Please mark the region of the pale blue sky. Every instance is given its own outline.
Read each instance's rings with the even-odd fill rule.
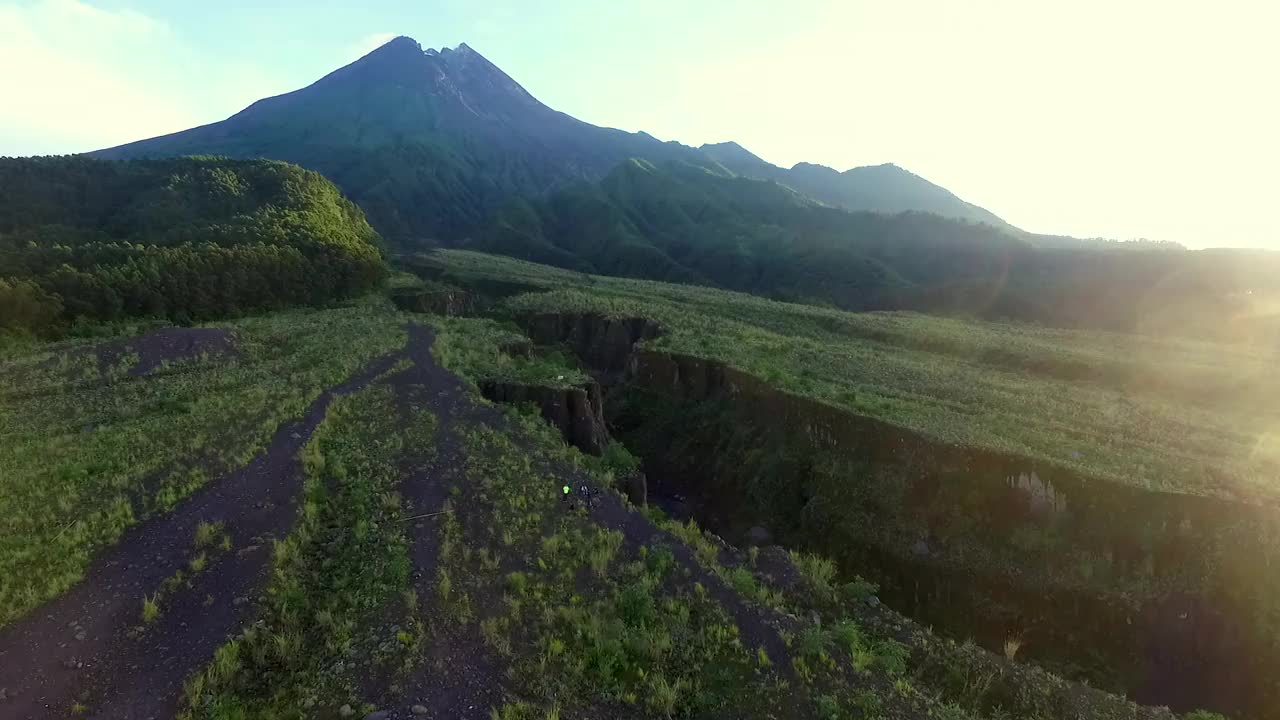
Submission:
[[[1030,230],[1124,238],[1144,236],[1199,246],[1280,246],[1280,213],[1274,212],[1280,162],[1280,104],[1275,89],[1280,50],[1272,38],[1280,13],[1270,0],[1072,0],[1062,3],[1018,0],[765,0],[502,2],[367,0],[361,3],[150,0],[0,0],[0,155],[78,152],[224,119],[256,99],[302,87],[396,34],[410,35],[429,48],[469,43],[547,104],[585,120],[694,144],[732,139],[780,166],[807,160],[839,168],[893,161]]]

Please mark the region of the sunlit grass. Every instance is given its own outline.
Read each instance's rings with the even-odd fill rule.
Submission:
[[[780,388],[907,428],[940,442],[1005,452],[1071,469],[1089,476],[1159,489],[1222,494],[1280,494],[1280,447],[1272,439],[1280,430],[1280,376],[1270,370],[1276,366],[1276,343],[1225,344],[1185,338],[1057,329],[904,313],[857,313],[771,301],[759,297],[699,287],[583,275],[504,258],[459,251],[442,251],[434,256],[459,283],[471,278],[495,278],[548,290],[517,295],[505,303],[511,312],[592,312],[614,317],[647,317],[660,322],[666,333],[646,346],[725,362]]]
[[[567,357],[525,357],[517,353],[503,351],[518,346],[529,346],[529,338],[517,329],[490,319],[474,318],[449,318],[432,316],[424,319],[439,330],[433,349],[433,354],[441,364],[464,377],[490,379],[555,387],[568,387],[582,384],[589,379],[586,374],[568,364]]]

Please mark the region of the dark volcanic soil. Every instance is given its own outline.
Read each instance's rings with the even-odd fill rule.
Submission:
[[[97,355],[100,369],[104,371],[119,361],[123,356],[133,353],[139,354],[139,362],[129,369],[129,374],[136,377],[148,374],[166,362],[173,363],[197,359],[202,355],[213,357],[230,356],[236,353],[234,335],[228,330],[220,328],[166,328],[137,337],[99,345],[93,350]]]
[[[175,716],[185,678],[208,662],[216,648],[247,623],[270,558],[270,539],[284,536],[291,528],[302,483],[298,452],[324,417],[333,396],[357,390],[391,367],[402,356],[398,353],[378,359],[338,387],[325,392],[310,405],[301,419],[280,427],[267,449],[241,470],[209,483],[169,514],[133,527],[121,542],[98,558],[72,590],[32,612],[28,617],[0,631],[0,686],[8,697],[0,702],[0,719],[67,717],[73,703],[82,702],[91,718],[167,718]],[[193,555],[196,526],[203,521],[224,523],[235,544],[231,552],[222,554],[185,586],[162,600],[160,618],[144,626],[141,620],[143,598],[156,593],[164,580],[186,566]],[[169,352],[200,347],[202,342],[180,331],[187,340],[143,338],[144,362],[157,364]]]
[[[374,701],[390,711],[390,718],[488,719],[492,708],[503,704],[505,678],[497,659],[479,637],[450,631],[434,604],[440,533],[437,516],[416,520],[409,526],[410,554],[414,569],[414,581],[423,619],[431,628],[424,668],[407,683],[402,693],[394,694],[385,688]],[[478,424],[506,423],[500,412],[475,403],[461,379],[436,364],[430,352],[435,333],[428,327],[411,326],[408,353],[415,366],[390,378],[402,412],[432,411],[438,423],[431,460],[408,468],[401,487],[411,517],[439,511],[449,496],[450,487],[463,481],[464,455],[457,429]],[[421,705],[430,711],[426,716],[412,714],[413,705]],[[465,503],[455,503],[460,512],[465,512]]]
[[[386,692],[374,702],[388,712],[387,718],[486,719],[513,694],[502,665],[478,635],[438,631],[447,623],[430,621],[439,614],[434,606],[439,534],[437,518],[426,518],[411,525],[411,553],[414,564],[416,588],[423,616],[434,627],[425,664],[400,694]],[[401,406],[411,412],[425,409],[435,414],[438,424],[433,460],[411,470],[401,487],[414,515],[437,512],[450,494],[450,487],[463,482],[464,451],[457,430],[484,424],[510,433],[521,443],[521,431],[496,408],[480,403],[456,376],[436,364],[429,351],[435,335],[430,328],[411,327],[409,353],[415,367],[393,376],[389,382],[397,391]],[[612,493],[603,493],[589,515],[594,522],[623,533],[629,548],[658,543],[671,546],[678,562],[691,571],[687,583],[702,583],[738,623],[743,643],[749,648],[763,646],[789,679],[791,675],[790,651],[763,611],[746,603],[717,576],[700,567],[688,545],[658,529],[647,517]],[[565,463],[541,469],[576,486],[595,486],[593,478]],[[453,505],[465,529],[468,524],[465,487]],[[600,708],[600,717],[615,716],[617,708]],[[427,709],[427,715],[414,715],[410,709],[417,704]]]

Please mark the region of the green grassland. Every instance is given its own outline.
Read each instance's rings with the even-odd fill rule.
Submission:
[[[491,319],[479,318],[450,318],[434,316],[425,320],[439,331],[433,351],[442,364],[459,374],[476,381],[493,380],[561,388],[580,386],[589,380],[587,374],[572,365],[561,354],[555,353],[546,356],[528,357],[503,351],[514,346],[529,345],[528,337],[507,325]]]
[[[307,478],[298,527],[284,541],[276,541],[272,577],[259,621],[219,649],[212,663],[187,682],[188,718],[295,717],[300,708],[360,705],[356,673],[376,672],[395,679],[410,671],[420,659],[424,631],[412,586],[403,501],[398,490],[404,461],[411,452],[417,460],[430,455],[435,419],[428,413],[416,413],[409,422],[400,421],[391,388],[377,384],[350,396],[337,398],[302,453]]]
[[[1168,718],[967,646],[945,641],[868,602],[875,588],[854,578],[837,579],[832,562],[794,553],[798,583],[784,583],[758,565],[756,553],[735,553],[698,529],[649,514],[662,533],[656,542],[638,546],[579,512],[564,512],[557,492],[566,466],[604,488],[612,482],[606,462],[582,456],[535,416],[511,413],[515,435],[484,427],[453,427],[464,451],[451,507],[439,520],[440,561],[431,598],[415,596],[400,487],[406,465],[432,458],[437,421],[428,412],[406,417],[389,387],[378,385],[336,400],[300,455],[307,479],[293,532],[278,543],[255,620],[186,682],[185,718],[300,717],[350,706],[352,715],[372,711],[361,685],[371,675],[393,690],[409,676],[432,671],[429,649],[449,635],[477,637],[501,668],[509,701],[491,714],[509,720],[591,716],[603,710],[634,717],[1008,718],[1066,719],[1066,708],[1088,707],[1093,718]],[[23,344],[6,348],[0,379],[0,622],[9,622],[75,583],[93,555],[142,518],[167,511],[206,480],[245,464],[283,422],[297,416],[325,388],[338,383],[371,359],[404,346],[406,321],[429,323],[438,331],[433,353],[441,363],[470,380],[517,379],[538,384],[577,383],[587,378],[564,357],[504,352],[526,338],[504,321],[402,314],[383,298],[370,297],[344,307],[283,312],[213,325],[234,333],[236,356],[192,358],[135,378],[127,373],[139,360],[126,355],[104,370],[87,340]],[[691,288],[604,280],[452,252],[449,267],[537,284],[579,286],[513,298],[510,309],[574,308],[654,316],[670,330],[658,344],[718,358],[737,340],[745,353],[780,342],[774,361],[750,369],[799,392],[813,376],[788,377],[788,338],[814,352],[822,333],[883,352],[934,360],[977,350],[963,323],[904,315],[886,316],[863,332],[900,333],[900,340],[873,339],[827,323],[875,320]],[[785,643],[785,657],[764,652],[744,639],[734,609],[740,603],[766,618]],[[192,574],[227,543],[216,526],[201,526],[193,540]],[[138,608],[144,626],[166,611],[160,591]],[[947,341],[951,350],[909,346]],[[730,588],[728,597],[710,590],[711,582]],[[1048,340],[1030,331],[1027,348]]]
[[[127,374],[138,358],[125,355],[104,371],[88,340],[18,345],[0,361],[0,564],[0,626],[75,584],[96,551],[117,541],[125,529],[148,516],[166,511],[210,478],[245,465],[264,446],[282,423],[295,418],[326,388],[338,384],[371,359],[404,346],[403,318],[381,299],[372,298],[340,309],[291,311],[211,325],[232,331],[237,352],[233,357],[201,357],[162,367],[140,378]]]
[[[1089,477],[1161,490],[1273,501],[1280,495],[1280,381],[1275,374],[1275,337],[1230,344],[1179,337],[1055,329],[899,312],[858,313],[776,302],[742,294],[699,287],[594,276],[465,251],[447,250],[435,253],[425,262],[444,268],[443,278],[461,283],[496,281],[526,285],[529,291],[506,299],[505,308],[512,313],[589,312],[615,317],[647,317],[659,322],[666,332],[648,346],[720,361],[752,374],[777,387],[913,430],[937,441],[1010,453],[1059,466]]]
[[[565,512],[555,490],[561,481],[556,465],[591,474],[593,464],[532,415],[521,416],[509,413],[522,430],[509,434],[482,427],[459,429],[466,449],[465,482],[455,488],[453,509],[466,507],[469,520],[447,513],[441,525],[441,562],[436,581],[436,597],[452,631],[476,633],[506,666],[517,696],[491,715],[500,720],[538,720],[562,717],[702,717],[862,719],[931,717],[952,720],[1023,718],[1172,718],[1164,711],[1139,708],[1116,697],[1068,683],[1036,667],[1012,662],[968,645],[942,639],[871,601],[876,587],[857,578],[839,580],[834,563],[820,557],[792,552],[795,580],[786,582],[764,565],[757,550],[737,553],[691,523],[676,523],[654,508],[647,511],[662,533],[651,545],[629,545],[621,532],[595,525],[581,512]],[[786,655],[775,656],[747,640],[731,615],[733,603],[743,603],[780,634]],[[710,589],[707,573],[734,591],[734,599],[726,600]]]

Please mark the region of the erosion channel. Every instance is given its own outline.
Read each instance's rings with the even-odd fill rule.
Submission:
[[[1207,708],[1239,718],[1278,718],[1275,594],[1280,568],[1273,540],[1280,536],[1275,510],[1210,498],[1155,492],[1087,479],[1023,458],[941,444],[902,429],[778,390],[759,379],[713,361],[651,349],[644,341],[658,338],[662,329],[644,318],[610,318],[587,314],[536,314],[516,318],[536,346],[570,349],[596,381],[574,391],[491,385],[481,389],[495,401],[534,401],[577,447],[597,455],[614,439],[642,459],[644,474],[621,487],[635,501],[648,500],[677,516],[687,515],[736,546],[773,544],[821,554],[836,560],[842,572],[876,582],[882,602],[945,635],[973,641],[997,653],[1040,664],[1065,677],[1178,711]]]

